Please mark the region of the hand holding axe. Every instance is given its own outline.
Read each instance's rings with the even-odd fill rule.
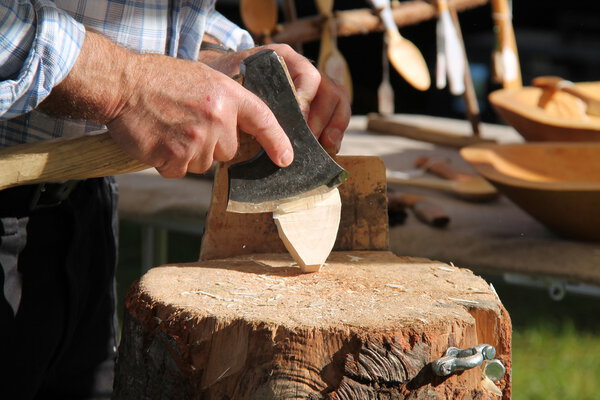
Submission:
[[[232,166],[231,170],[229,210],[237,212],[274,212],[280,233],[287,247],[302,268],[306,270],[316,270],[325,260],[333,246],[339,223],[339,195],[335,189],[346,177],[345,171],[335,163],[323,149],[306,124],[296,100],[294,90],[282,60],[271,50],[265,50],[248,58],[242,65],[244,86],[257,95],[271,108],[281,126],[291,139],[295,155],[294,162],[287,168],[277,167],[262,150],[254,159],[240,165]],[[116,144],[108,132],[71,139],[61,139],[14,146],[0,150],[0,190],[18,185],[99,177],[137,171],[151,167],[130,157]],[[297,229],[305,223],[308,215],[315,214],[307,219],[318,222],[316,232],[323,231],[322,227],[329,227],[329,241],[322,235],[315,236],[321,250],[315,251],[305,229]],[[322,221],[324,211],[332,221]]]

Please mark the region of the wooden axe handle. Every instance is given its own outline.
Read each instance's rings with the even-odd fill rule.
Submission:
[[[108,132],[99,134],[91,135],[70,139],[59,139],[32,143],[8,147],[0,150],[0,190],[19,185],[99,177],[143,170],[151,167],[134,159],[124,152],[114,141]]]
[[[91,178],[114,175],[144,170],[152,167],[134,159],[121,149],[112,138],[109,132],[74,138],[50,140],[8,147],[0,150],[0,190],[15,186],[29,184]],[[238,83],[243,83],[243,78],[240,74],[230,77]]]

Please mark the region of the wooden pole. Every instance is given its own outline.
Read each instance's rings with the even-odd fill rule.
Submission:
[[[350,36],[360,34],[365,34],[384,30],[379,18],[370,8],[339,11],[335,12],[335,17],[338,37]],[[276,29],[277,33],[273,35],[273,41],[280,43],[290,43],[309,42],[319,40],[322,26],[322,16],[317,15],[303,18],[283,24]],[[437,17],[437,9],[434,3],[423,0],[414,0],[400,2],[393,10],[393,17],[398,26],[413,25]],[[487,4],[490,0],[448,0],[449,5],[458,11],[462,11]]]

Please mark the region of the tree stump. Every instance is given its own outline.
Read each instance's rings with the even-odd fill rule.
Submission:
[[[386,251],[334,252],[319,273],[301,274],[288,254],[261,254],[185,264],[168,265],[152,269],[130,290],[126,302],[127,313],[119,354],[114,399],[150,399],[154,400],[211,399],[496,399],[482,385],[482,369],[478,367],[442,379],[432,373],[430,363],[441,356],[450,345],[462,348],[484,343],[495,345],[497,356],[510,371],[510,319],[493,289],[484,281],[467,270],[424,259],[398,257]],[[505,399],[510,399],[510,378],[508,373],[498,384]]]
[[[434,375],[430,364],[452,346],[464,348],[484,343],[494,346],[508,373],[496,384],[505,400],[511,396],[510,369],[511,324],[509,316],[492,288],[482,279],[467,270],[424,259],[394,256],[388,249],[385,167],[379,159],[372,157],[340,157],[336,160],[350,173],[350,177],[340,188],[342,203],[341,223],[334,251],[318,273],[302,274],[281,243],[271,215],[226,213],[227,188],[226,165],[218,169],[199,262],[167,265],[151,269],[128,291],[122,337],[117,363],[114,400],[194,400],[383,399],[496,399],[482,379],[482,368],[478,367],[443,378]]]

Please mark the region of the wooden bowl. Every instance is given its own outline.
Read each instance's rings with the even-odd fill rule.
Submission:
[[[466,147],[461,150],[462,157],[512,201],[536,219],[558,234],[571,238],[595,241],[600,241],[600,143],[579,143],[556,142],[550,143],[498,144],[480,144]]]
[[[593,141],[600,141],[600,117],[587,115],[582,101],[569,94],[559,91],[545,91],[536,87],[524,87],[517,89],[503,89],[492,92],[489,96],[490,103],[503,120],[514,128],[528,141],[566,141],[570,142]],[[577,87],[593,96],[600,92],[600,82],[585,82],[576,84]]]

